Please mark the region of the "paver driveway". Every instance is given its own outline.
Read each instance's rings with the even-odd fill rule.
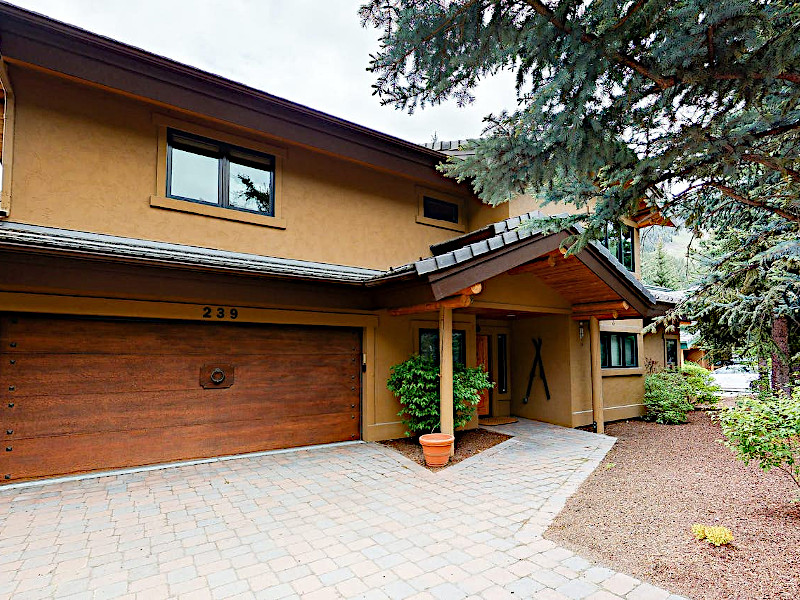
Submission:
[[[496,429],[514,433],[517,437],[439,473],[432,473],[377,444],[355,444],[142,472],[0,492],[0,597],[27,598],[294,598],[507,598],[678,599],[669,593],[589,562],[541,537],[550,520],[613,444],[612,438],[525,421]]]

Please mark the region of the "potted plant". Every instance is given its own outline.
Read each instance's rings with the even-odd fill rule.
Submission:
[[[435,432],[441,430],[439,382],[439,367],[431,360],[418,355],[413,355],[408,359],[392,367],[387,384],[388,389],[397,396],[403,408],[398,414],[407,428],[406,435],[419,435],[426,463],[430,466],[444,466],[449,460],[451,447],[454,442],[454,436]],[[489,375],[480,367],[467,368],[455,367],[453,386],[454,427],[458,428],[468,423],[472,418],[480,399],[480,393],[494,385],[489,379]]]

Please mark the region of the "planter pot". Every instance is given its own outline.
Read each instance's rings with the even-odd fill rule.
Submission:
[[[446,465],[449,461],[451,448],[455,438],[453,435],[438,433],[433,433],[420,436],[419,441],[423,448],[426,465],[436,467],[440,467]]]

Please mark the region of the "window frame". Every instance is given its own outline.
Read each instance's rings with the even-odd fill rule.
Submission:
[[[466,233],[467,230],[465,214],[466,204],[463,198],[429,188],[416,186],[417,208],[416,222],[419,224]],[[425,201],[425,197],[435,201],[444,202],[457,206],[458,222],[454,222],[426,217],[424,209]]]
[[[639,362],[639,338],[638,334],[632,332],[616,331],[600,331],[601,360],[601,369],[636,369],[640,367]],[[618,337],[621,350],[621,365],[611,365],[611,338],[614,336]],[[633,350],[634,364],[625,364],[625,339],[633,339]]]
[[[665,351],[665,367],[671,367],[678,368],[680,361],[679,353],[681,352],[680,346],[680,342],[678,338],[664,337]],[[675,363],[669,361],[669,348],[670,344],[674,344],[675,348]]]
[[[453,353],[453,367],[467,368],[467,330],[453,328],[452,332],[453,336],[453,342],[455,342],[456,334],[462,337],[462,342],[460,346],[461,352],[457,357],[455,351]],[[422,335],[434,333],[437,339],[435,349],[434,364],[439,367],[440,361],[440,343],[438,338],[439,332],[438,328],[420,327],[417,332],[417,346],[420,354],[422,357]]]
[[[608,223],[606,228],[604,237],[600,242],[625,268],[632,272],[636,272],[636,258],[634,248],[634,227],[625,223]],[[610,245],[612,238],[616,238],[616,250],[612,252]],[[630,266],[625,259],[629,257],[630,261]],[[628,244],[626,252],[626,243]]]
[[[264,152],[260,152],[232,144],[191,133],[169,126],[166,131],[167,152],[166,159],[166,185],[165,190],[166,198],[248,213],[266,217],[275,217],[276,209],[276,182],[277,160],[275,156]],[[209,202],[172,193],[173,164],[173,149],[217,159],[217,203]],[[230,162],[260,169],[270,173],[270,202],[268,211],[259,211],[231,205],[230,200]]]

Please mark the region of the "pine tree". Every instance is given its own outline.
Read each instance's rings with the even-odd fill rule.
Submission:
[[[585,227],[583,235],[569,241],[569,253],[578,251],[591,239],[600,237],[607,224],[635,214],[642,201],[659,205],[663,213],[698,231],[721,231],[740,246],[717,255],[691,304],[679,308],[681,314],[710,315],[746,336],[728,339],[770,343],[773,321],[786,317],[791,336],[800,317],[800,282],[795,275],[800,257],[800,4],[787,0],[385,0],[373,0],[360,9],[362,22],[382,29],[380,50],[371,58],[370,69],[376,76],[375,91],[383,103],[411,111],[454,98],[460,104],[471,102],[477,82],[503,68],[517,71],[517,92],[505,112],[487,116],[484,135],[470,144],[472,155],[445,163],[441,168],[449,176],[470,182],[482,200],[495,206],[525,192],[543,202],[569,203],[577,209],[572,217],[547,221],[550,230],[580,221]],[[740,284],[754,296],[737,291]],[[769,310],[761,317],[752,310]]]
[[[663,242],[659,241],[656,248],[654,259],[653,271],[647,279],[654,285],[674,290],[677,286],[677,278],[673,266],[663,248]]]

